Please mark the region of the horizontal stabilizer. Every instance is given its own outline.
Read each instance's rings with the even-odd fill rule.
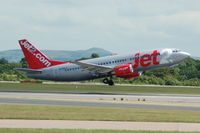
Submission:
[[[38,74],[42,73],[42,70],[38,70],[25,68],[16,68],[15,70],[21,71],[26,73],[33,74]]]

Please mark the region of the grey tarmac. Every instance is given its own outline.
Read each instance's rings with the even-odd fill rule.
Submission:
[[[0,104],[21,104],[48,105],[69,106],[83,106],[104,107],[108,107],[129,108],[143,108],[164,109],[185,110],[200,111],[200,96],[196,95],[175,95],[149,94],[131,94],[127,95],[117,94],[100,94],[78,93],[80,94],[73,93],[75,94],[67,93],[48,93],[42,92],[44,93],[28,92],[0,92]]]

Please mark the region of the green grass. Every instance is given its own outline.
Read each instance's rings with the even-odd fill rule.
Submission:
[[[3,133],[187,133],[185,132],[171,131],[171,132],[169,131],[165,131],[167,132],[163,131],[128,131],[122,130],[124,131],[120,130],[90,130],[74,129],[10,129],[2,128],[4,129],[0,129],[0,132]],[[199,133],[197,132],[187,132],[190,133]]]
[[[9,133],[7,132],[12,133],[186,133],[186,132],[170,131],[172,132],[168,131],[134,131],[118,130],[90,130],[74,129],[10,129],[2,128],[4,129],[0,129],[0,132],[3,133]],[[190,133],[200,133],[198,132],[187,132]]]
[[[200,111],[185,111],[173,110],[151,109],[146,109],[124,108],[114,108],[92,107],[75,107],[53,106],[44,106],[32,105],[34,106],[26,105],[0,105],[0,119],[31,119],[52,120],[84,120],[117,121],[127,121],[148,122],[189,122],[200,123]]]
[[[36,91],[55,92],[62,92],[87,93],[144,93],[163,94],[193,94],[200,95],[200,86],[199,88],[181,87],[146,87],[128,86],[117,86],[97,85],[83,85],[77,84],[79,85],[69,84],[26,84],[8,83],[0,83],[0,91]]]

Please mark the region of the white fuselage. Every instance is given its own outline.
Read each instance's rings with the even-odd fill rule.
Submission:
[[[86,63],[92,64],[100,66],[108,66],[114,68],[118,66],[120,66],[124,64],[132,64],[134,72],[140,72],[153,69],[173,66],[178,64],[189,57],[190,56],[188,53],[184,52],[174,49],[163,49],[161,50],[157,50],[157,53],[150,51],[133,54],[125,55],[124,56],[116,55],[103,57],[91,59],[81,61],[81,62]],[[78,65],[73,63],[64,63],[66,64],[62,64],[41,69],[39,69],[43,71],[41,73],[33,74],[28,73],[28,77],[39,79],[49,80],[60,81],[78,81],[94,79],[99,78],[106,77],[109,75],[103,74],[97,74],[82,68]],[[111,75],[115,75],[114,71]]]

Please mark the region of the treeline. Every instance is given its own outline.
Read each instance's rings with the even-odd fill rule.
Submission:
[[[0,58],[0,81],[18,81],[29,80],[29,81],[33,79],[28,79],[25,74],[24,74],[20,72],[15,70],[15,68],[18,68],[27,67],[27,63],[26,63],[25,59],[23,59],[19,62],[21,63],[9,63],[6,59],[2,58],[1,60]]]
[[[121,78],[114,78],[114,81],[117,83],[139,84],[147,84],[166,85],[179,85],[196,86],[200,86],[200,60],[189,59],[184,62],[179,65],[179,66],[171,68],[166,68],[154,70],[147,71],[143,72],[142,76],[135,78],[125,80]],[[15,70],[15,68],[26,68],[27,66],[25,59],[23,59],[18,63],[10,63],[6,60],[3,58],[1,59],[0,60],[0,80],[3,81],[34,81],[34,79],[30,79],[26,77],[26,75],[22,73]],[[98,80],[93,80],[96,82],[101,82],[102,79],[96,79]],[[97,55],[94,55],[90,57],[93,58],[98,57]]]

